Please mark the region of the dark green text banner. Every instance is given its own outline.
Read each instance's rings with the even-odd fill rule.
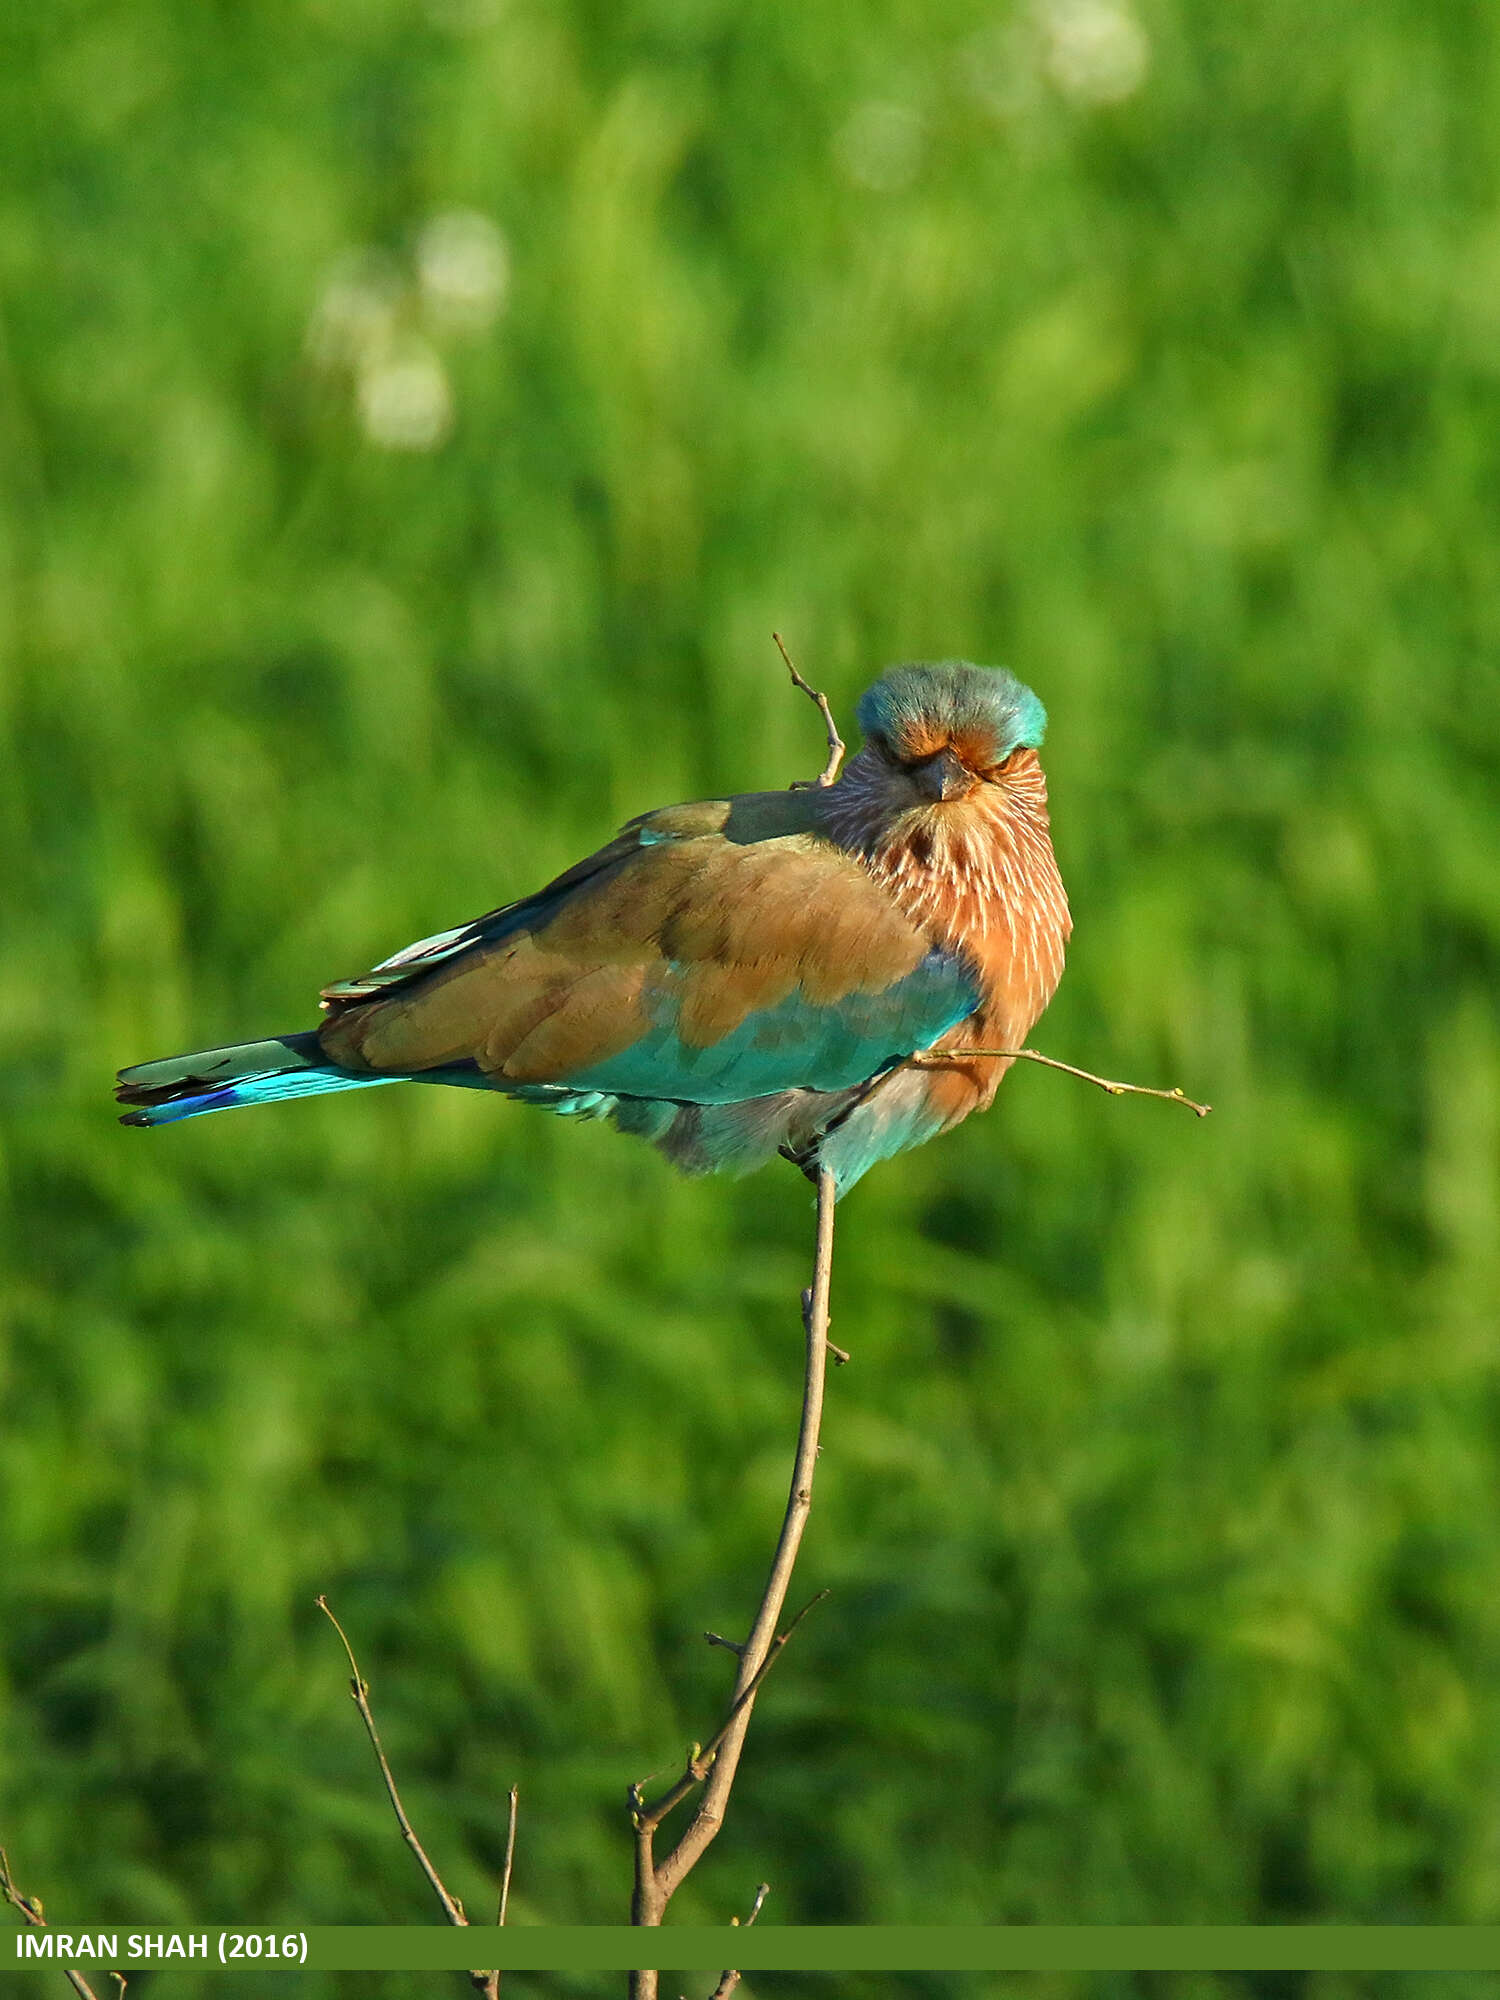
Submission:
[[[625,1970],[643,1964],[670,1971],[715,1971],[732,1966],[745,1971],[1319,1970],[1500,1971],[1500,1927],[1155,1927],[1141,1926],[668,1928],[648,1933],[626,1927],[322,1927],[288,1935],[214,1926],[177,1931],[110,1925],[63,1928],[0,1934],[0,1971],[35,1970],[47,1963],[126,1972],[187,1965],[233,1972],[274,1969],[379,1970],[494,1968],[539,1971]]]

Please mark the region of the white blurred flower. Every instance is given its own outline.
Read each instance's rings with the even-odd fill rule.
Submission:
[[[919,169],[924,138],[923,120],[913,108],[893,102],[871,101],[857,107],[837,133],[832,144],[836,160],[847,180],[878,192],[897,192],[912,183]]]
[[[462,331],[481,331],[490,325],[504,306],[510,275],[510,259],[503,234],[489,218],[477,211],[457,210],[437,215],[424,226],[416,245],[417,274],[424,305],[435,325]]]
[[[370,249],[345,252],[329,267],[309,320],[306,348],[314,364],[354,393],[360,423],[368,439],[385,450],[433,451],[449,436],[454,420],[454,393],[434,338],[487,328],[502,310],[509,282],[509,257],[502,233],[488,217],[472,211],[456,210],[435,215],[417,235],[411,266]]]
[[[397,349],[372,361],[359,372],[358,403],[363,428],[372,442],[386,449],[412,451],[434,450],[447,436],[453,420],[453,399],[448,379],[438,355],[424,342],[408,339]]]
[[[1066,97],[1083,104],[1105,104],[1121,101],[1135,92],[1144,81],[1149,66],[1150,46],[1145,30],[1123,0],[1043,0],[1036,13],[1043,40],[1042,66],[1051,83]]]
[[[403,288],[401,277],[392,260],[377,251],[353,250],[339,257],[330,270],[311,317],[307,334],[308,353],[319,367],[329,370],[360,367],[374,354],[388,348],[394,336]]]

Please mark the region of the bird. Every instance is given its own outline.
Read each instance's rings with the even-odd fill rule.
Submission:
[[[747,1172],[783,1155],[815,1182],[826,1172],[840,1197],[878,1162],[930,1139],[990,1104],[1011,1058],[979,1051],[1018,1051],[1059,984],[1072,919],[1051,844],[1046,782],[1038,755],[1047,722],[1042,701],[1009,670],[952,660],[892,666],[857,703],[863,743],[836,781],[671,806],[634,817],[606,844],[533,894],[401,949],[365,974],[326,986],[318,1028],[128,1067],[115,1083],[125,1125],[154,1127],[234,1107],[405,1081],[480,1089],[643,1137],[686,1173]]]

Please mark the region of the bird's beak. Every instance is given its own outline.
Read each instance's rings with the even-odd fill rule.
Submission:
[[[950,746],[929,759],[914,772],[917,789],[925,796],[935,801],[950,801],[964,797],[973,790],[977,782],[976,778]]]

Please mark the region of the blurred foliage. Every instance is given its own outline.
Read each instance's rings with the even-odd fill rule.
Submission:
[[[712,1727],[728,1679],[698,1634],[743,1623],[775,1534],[794,1425],[811,1198],[792,1170],[692,1185],[636,1144],[459,1092],[371,1092],[144,1136],[112,1124],[105,1085],[118,1063],[306,1024],[317,984],[536,885],[643,808],[811,773],[821,738],[770,647],[775,626],[841,709],[892,659],[957,655],[1012,664],[1048,701],[1056,842],[1078,921],[1069,973],[1039,1040],[1059,1056],[1213,1099],[1209,1123],[1036,1071],[1012,1076],[993,1115],[871,1176],[842,1208],[827,1445],[797,1592],[831,1587],[763,1698],[726,1829],[672,1915],[721,1922],[770,1878],[768,1921],[1495,1921],[1500,1900],[1500,1042],[1493,1005],[1500,946],[1500,15],[1462,0],[1272,0],[831,5],[598,0],[62,0],[0,26],[0,833],[4,1269],[0,1301],[0,1827],[21,1879],[62,1912],[166,1923],[428,1921],[427,1895],[389,1825],[318,1591],[354,1636],[414,1819],[456,1891],[485,1908],[518,1780],[517,1921],[619,1921],[628,1902],[624,1788]],[[1238,1994],[1229,1981],[1032,1983],[1027,1992]],[[1368,1981],[1259,1984],[1343,2000]]]

